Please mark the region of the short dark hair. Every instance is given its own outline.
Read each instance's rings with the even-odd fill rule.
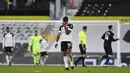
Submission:
[[[86,30],[87,28],[87,26],[83,26],[83,30]]]
[[[33,31],[36,32],[38,32],[38,30]]]
[[[6,27],[6,29],[9,29],[9,27]]]
[[[66,15],[63,19],[63,21],[68,21],[68,17]]]
[[[114,26],[110,25],[108,27],[109,30],[113,28],[112,27]]]

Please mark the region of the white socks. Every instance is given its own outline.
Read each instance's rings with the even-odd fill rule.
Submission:
[[[68,56],[64,56],[63,59],[64,60],[65,68],[68,68],[69,64],[68,66],[69,62],[68,63],[69,59]]]
[[[7,54],[6,57],[7,64],[9,64],[9,60],[10,62],[9,57]]]
[[[45,65],[46,60],[48,59],[48,55],[47,55],[43,57],[41,57],[40,63],[41,65]]]
[[[12,59],[12,56],[6,55],[6,60],[9,65],[9,61],[10,63]]]
[[[69,57],[70,66],[73,67],[74,65],[74,63],[72,55],[67,56]]]
[[[69,67],[69,63],[72,68],[74,65],[74,63],[72,55],[67,56],[69,55],[63,57],[63,58],[65,66],[65,68],[68,68]]]

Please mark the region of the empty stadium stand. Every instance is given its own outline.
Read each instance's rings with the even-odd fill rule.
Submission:
[[[35,0],[35,2],[34,2],[29,6],[26,5],[27,0],[16,0],[16,6],[15,8],[13,4],[8,5],[6,1],[5,3],[5,0],[0,0],[0,15],[16,15],[14,16],[19,15],[24,15],[28,16],[33,15],[40,15],[49,16],[49,12],[50,14],[49,9],[49,0]]]
[[[127,8],[130,7],[130,2],[126,0],[120,1],[122,0],[104,0],[106,1],[100,0],[84,0],[82,3],[82,4],[79,9],[77,13],[76,12],[76,16],[130,16],[130,10]]]

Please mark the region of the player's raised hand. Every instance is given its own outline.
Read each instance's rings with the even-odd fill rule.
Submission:
[[[43,27],[41,23],[40,25],[40,29],[43,29]]]
[[[40,34],[43,35],[43,27],[41,23],[40,26]]]

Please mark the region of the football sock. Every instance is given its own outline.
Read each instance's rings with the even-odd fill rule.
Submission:
[[[69,61],[72,68],[74,66],[74,62],[73,57],[72,55],[67,56],[69,57]]]
[[[77,63],[81,60],[82,60],[83,57],[82,56],[78,58],[76,62]]]
[[[9,57],[10,56],[6,55],[6,60],[9,65]]]
[[[85,66],[84,62],[85,58],[86,57],[82,57],[82,65]]]
[[[12,59],[12,56],[10,54],[9,61],[10,63]]]
[[[64,56],[63,58],[65,66],[65,68],[68,68],[68,56]]]
[[[45,63],[48,58],[48,55],[45,55],[43,58],[43,62]]]

